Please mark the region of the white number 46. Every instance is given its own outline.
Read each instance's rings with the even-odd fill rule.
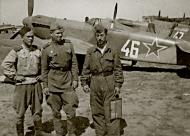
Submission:
[[[139,49],[140,48],[136,47],[140,45],[140,42],[138,41],[132,41],[131,43],[131,47],[126,47],[129,45],[130,41],[131,40],[127,40],[127,41],[123,46],[121,49],[121,52],[125,52],[125,56],[133,58],[138,58],[138,55]]]

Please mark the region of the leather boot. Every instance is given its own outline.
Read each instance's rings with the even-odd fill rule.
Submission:
[[[70,118],[72,119],[67,119],[67,129],[68,133],[67,136],[76,136],[75,132],[76,130],[75,123],[74,122],[74,118]]]
[[[41,118],[40,120],[34,121],[34,124],[35,132],[34,136],[48,136],[49,134],[42,131],[42,123]]]
[[[64,136],[65,132],[64,131],[63,126],[61,122],[61,119],[55,118],[53,119],[54,129],[56,133],[56,136]]]
[[[107,123],[107,135],[110,136],[120,136],[120,119],[115,119],[113,120],[109,123]]]
[[[17,135],[20,136],[24,136],[24,124],[22,123],[18,124],[16,124]]]

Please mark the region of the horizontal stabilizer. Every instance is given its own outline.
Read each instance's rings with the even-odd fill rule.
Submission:
[[[177,43],[178,48],[179,47],[181,51],[188,53],[190,53],[190,42],[182,40],[178,42]]]

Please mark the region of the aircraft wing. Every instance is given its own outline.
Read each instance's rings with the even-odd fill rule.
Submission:
[[[148,25],[148,23],[146,22],[135,21],[124,19],[117,19],[118,22],[124,25],[131,27],[135,27],[142,26],[147,27]]]
[[[5,27],[0,27],[0,31],[5,31],[11,29],[15,29],[15,27],[9,26],[3,26]]]
[[[68,39],[73,43],[74,49],[76,54],[86,55],[87,49],[95,45],[92,44],[79,39],[71,37],[67,37],[67,39]]]

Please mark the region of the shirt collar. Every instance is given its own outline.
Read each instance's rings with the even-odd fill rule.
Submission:
[[[104,52],[104,53],[111,49],[108,45],[107,43],[104,47],[105,47]],[[93,52],[100,51],[100,49],[96,46],[98,45],[96,45],[93,50]]]
[[[99,50],[103,55],[107,47],[107,44],[102,48],[97,47],[98,51]]]

